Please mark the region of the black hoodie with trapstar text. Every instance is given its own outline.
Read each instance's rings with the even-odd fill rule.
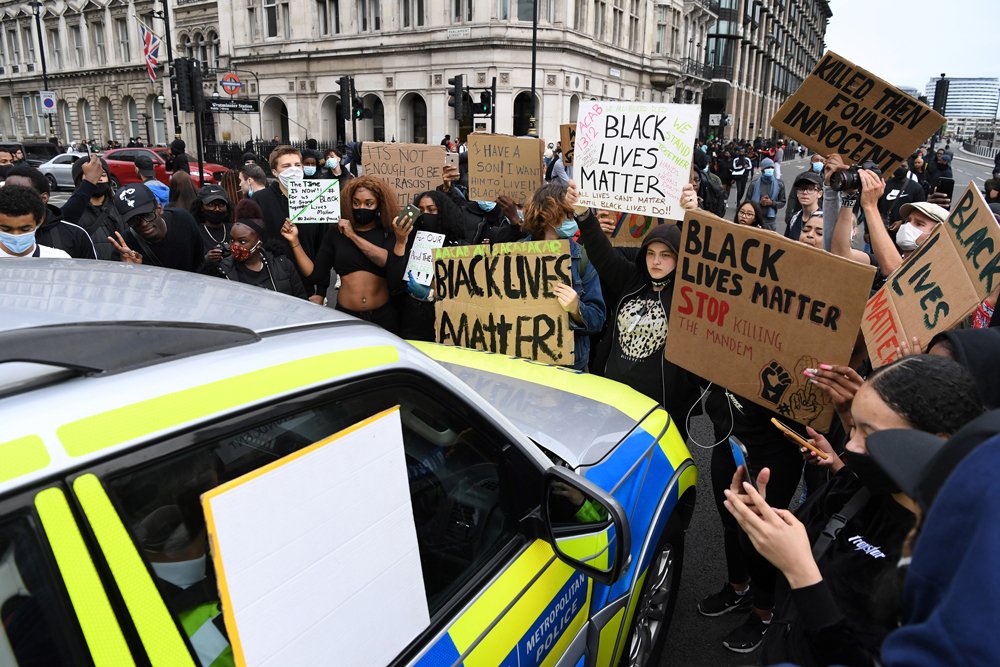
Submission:
[[[646,267],[646,250],[652,242],[666,243],[676,254],[680,240],[680,228],[672,224],[656,226],[646,237],[634,262],[627,260],[611,244],[591,211],[578,219],[582,241],[590,261],[599,273],[602,283],[621,296],[609,320],[610,326],[599,344],[597,359],[605,361],[603,376],[623,383],[660,402],[672,417],[681,433],[686,439],[685,416],[698,397],[697,380],[687,371],[666,360],[664,354],[673,289],[674,273],[668,274],[661,289],[656,289]]]

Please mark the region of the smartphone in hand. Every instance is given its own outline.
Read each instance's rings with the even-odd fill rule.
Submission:
[[[745,445],[738,439],[734,436],[730,436],[729,443],[734,461],[738,467],[742,464],[746,472],[746,480],[752,484],[756,489],[756,481],[755,477],[751,471],[748,461],[747,451]]]
[[[772,424],[796,444],[813,452],[823,460],[827,460],[829,457],[827,453],[817,448],[792,429],[775,418],[771,419]]]
[[[955,182],[953,178],[943,177],[939,178],[934,190],[935,193],[946,195],[950,200],[952,198],[954,190]]]
[[[407,204],[402,210],[400,214],[400,223],[406,222],[408,224],[412,225],[416,219],[421,215],[420,209],[412,204]]]
[[[452,152],[445,152],[445,166],[449,166],[457,168],[459,167],[459,157],[458,153]]]

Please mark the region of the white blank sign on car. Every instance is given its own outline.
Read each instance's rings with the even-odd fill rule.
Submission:
[[[397,406],[205,494],[203,500],[224,617],[237,665],[291,665],[322,664],[355,665],[387,664],[430,623],[407,479],[400,414]]]

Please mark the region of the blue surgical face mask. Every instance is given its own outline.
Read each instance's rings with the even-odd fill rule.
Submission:
[[[331,157],[326,160],[325,164],[328,169],[333,170],[337,168],[339,163],[338,164],[338,159],[334,157]]]
[[[707,153],[708,146],[704,144],[701,147],[702,152],[706,152]]]
[[[817,173],[821,173],[822,172],[824,167],[824,163],[820,162],[815,162],[813,163],[812,164],[812,170]]]
[[[311,177],[315,175],[317,170],[316,166],[307,165],[303,167],[304,176]]]
[[[492,211],[496,206],[496,202],[492,202],[478,201],[477,203],[481,210],[488,213]]]
[[[556,233],[560,238],[569,239],[575,236],[579,230],[578,225],[575,219],[567,219],[562,222],[559,227],[555,228]]]
[[[774,169],[772,168],[767,168],[763,169],[763,175],[767,177],[772,177],[774,173]]]
[[[35,231],[25,233],[19,234],[13,234],[0,232],[0,243],[13,253],[18,255],[26,252],[35,246]]]

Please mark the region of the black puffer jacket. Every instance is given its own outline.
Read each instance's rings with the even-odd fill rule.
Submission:
[[[260,284],[246,282],[237,270],[236,263],[232,255],[225,257],[215,268],[214,272],[220,276],[236,282],[242,282],[303,299],[308,298],[305,289],[297,271],[291,260],[280,254],[274,254],[267,250],[261,250],[266,267],[261,272],[263,278]]]

